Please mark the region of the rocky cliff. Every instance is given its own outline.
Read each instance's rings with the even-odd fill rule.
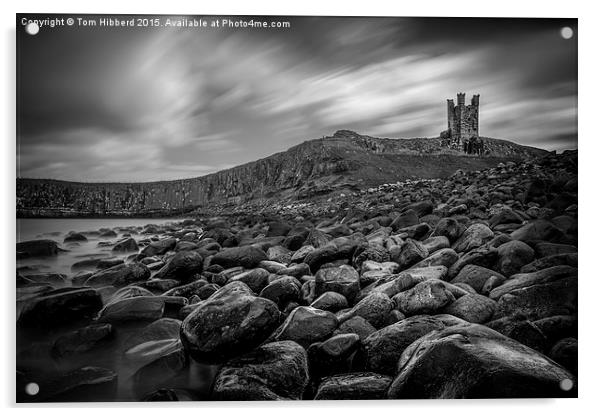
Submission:
[[[39,179],[17,178],[17,216],[142,216],[182,214],[210,204],[236,204],[257,198],[302,199],[343,189],[353,189],[406,179],[411,177],[430,178],[446,177],[458,170],[477,170],[487,168],[507,160],[520,160],[547,153],[542,150],[519,145],[506,141],[486,138],[486,157],[468,156],[454,150],[442,147],[438,139],[425,138],[413,139],[387,139],[370,137],[346,130],[339,130],[332,136],[304,142],[287,150],[262,159],[202,177],[173,181],[138,183],[81,183]]]

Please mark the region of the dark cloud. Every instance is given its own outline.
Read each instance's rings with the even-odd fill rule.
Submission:
[[[577,33],[576,19],[379,18],[253,17],[266,21],[290,20],[291,29],[96,29],[43,28],[35,37],[18,30],[18,100],[19,176],[99,181],[114,180],[155,180],[197,176],[279,152],[304,140],[328,135],[338,129],[347,128],[382,137],[434,137],[447,126],[445,100],[462,91],[481,94],[481,131],[484,135],[550,149],[576,148],[577,121],[577,35],[567,41],[560,36],[560,29],[568,25]]]

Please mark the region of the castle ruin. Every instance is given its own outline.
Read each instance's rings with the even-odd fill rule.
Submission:
[[[447,100],[447,130],[441,132],[442,145],[446,145],[451,148],[462,149],[465,153],[474,154],[483,154],[484,150],[483,140],[479,136],[479,95],[473,95],[470,105],[465,105],[465,93],[457,93],[457,106],[452,98]]]

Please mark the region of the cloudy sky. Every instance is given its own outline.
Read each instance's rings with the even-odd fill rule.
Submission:
[[[199,176],[270,155],[309,139],[330,135],[339,129],[350,129],[373,136],[394,138],[433,137],[446,128],[446,99],[466,91],[467,103],[474,92],[481,94],[481,134],[551,150],[577,148],[577,22],[573,19],[353,18],[285,17],[270,19],[290,21],[289,29],[183,28],[43,28],[33,37],[18,29],[18,164],[17,176],[85,181],[149,181]],[[560,35],[563,27],[573,28],[574,36],[567,40]]]

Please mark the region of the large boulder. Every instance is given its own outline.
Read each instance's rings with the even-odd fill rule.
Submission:
[[[528,241],[543,241],[555,243],[561,243],[565,241],[566,237],[562,230],[549,221],[541,219],[539,219],[525,225],[511,233],[510,236],[513,240]]]
[[[310,307],[303,306],[299,306],[292,311],[278,330],[274,333],[273,338],[278,341],[287,340],[291,340],[296,342],[304,347],[307,347],[314,342],[321,341],[329,337],[338,326],[338,321],[333,313]]]
[[[397,375],[388,392],[388,399],[421,399],[478,398],[531,398],[554,397],[576,397],[575,381],[570,373],[548,358],[534,350],[500,334],[492,329],[476,324],[461,324],[433,331],[419,339],[406,349],[399,360]],[[568,387],[567,392],[562,386]]]
[[[261,292],[259,296],[271,300],[278,305],[281,310],[290,302],[299,300],[301,285],[299,281],[295,278],[290,276],[284,276],[275,280],[266,286]]]
[[[454,218],[442,218],[437,224],[431,233],[431,237],[442,236],[446,237],[450,242],[454,242],[461,237],[466,230],[466,226],[458,221]]]
[[[175,249],[176,243],[177,245],[177,241],[174,237],[170,237],[158,241],[152,242],[147,246],[143,249],[141,253],[143,257],[150,257],[155,256],[162,255],[171,250]]]
[[[480,223],[476,223],[469,226],[460,237],[451,247],[457,252],[467,252],[484,244],[493,239],[494,235],[493,231],[485,225]]]
[[[180,251],[173,256],[154,276],[155,279],[171,279],[183,282],[188,282],[195,279],[195,275],[202,273],[203,269],[203,258],[197,251]]]
[[[239,401],[254,400],[297,400],[301,399],[309,378],[307,355],[304,349],[293,341],[281,341],[265,344],[246,354],[228,361],[220,370],[214,381],[211,398],[215,400]]]
[[[363,318],[376,328],[380,328],[386,325],[390,313],[394,307],[394,303],[385,293],[375,292],[369,294],[359,302],[350,310],[339,316],[339,322],[343,322],[355,316],[359,316]]]
[[[251,245],[246,246],[229,248],[223,250],[214,255],[211,259],[210,264],[217,264],[226,268],[230,268],[240,266],[250,269],[256,267],[262,260],[268,260],[266,253],[261,249]]]
[[[181,306],[185,306],[187,299],[183,298],[160,296],[137,296],[109,302],[99,313],[99,322],[116,322],[146,320],[155,320],[159,319],[163,316],[165,309],[167,303],[176,303]]]
[[[496,302],[489,298],[478,294],[467,294],[459,298],[445,307],[442,312],[448,314],[455,316],[469,322],[482,324],[490,320],[496,309]]]
[[[17,259],[18,258],[56,256],[61,249],[59,249],[57,242],[52,240],[46,239],[41,240],[32,240],[20,242],[16,244]]]
[[[102,308],[103,304],[100,294],[94,289],[90,288],[66,288],[49,291],[28,301],[21,310],[16,323],[21,326],[46,327],[52,327],[61,326],[76,321],[92,317],[98,311]]]
[[[428,257],[429,253],[428,249],[421,243],[416,241],[412,239],[407,239],[404,244],[399,251],[399,253],[392,256],[392,260],[399,264],[400,268],[403,270]]]
[[[422,315],[408,318],[396,323],[383,328],[371,334],[362,341],[362,353],[365,367],[367,370],[376,372],[382,374],[392,375],[396,374],[397,363],[402,353],[412,342],[426,334],[436,329],[441,329],[450,323],[453,324],[464,322],[454,317],[442,315],[430,316]]]
[[[519,272],[523,266],[533,261],[535,256],[534,250],[527,244],[521,241],[514,240],[503,244],[498,247],[498,263],[497,268],[504,276],[510,276]]]
[[[119,264],[114,266],[97,272],[86,280],[85,285],[90,286],[104,286],[111,285],[116,287],[125,286],[129,284],[146,280],[150,277],[151,273],[148,267],[140,263]]]
[[[310,305],[312,307],[323,310],[332,312],[336,312],[340,310],[348,307],[348,301],[344,296],[339,293],[335,292],[325,292],[313,301]]]
[[[357,334],[351,333],[336,335],[322,342],[317,342],[310,345],[307,351],[311,376],[317,379],[324,376],[348,372],[351,367],[351,357],[360,345],[360,338]]]
[[[461,270],[456,277],[454,277],[450,282],[454,284],[459,283],[465,283],[474,288],[477,292],[481,293],[485,284],[492,276],[496,276],[503,281],[507,278],[497,272],[484,267],[472,264],[466,264]]]
[[[356,270],[350,266],[346,265],[322,269],[319,270],[315,277],[316,296],[318,296],[329,291],[337,292],[345,296],[349,303],[352,304],[360,290],[360,277]]]
[[[228,280],[228,282],[241,282],[247,285],[254,293],[258,294],[268,285],[270,273],[266,270],[261,268],[257,268],[245,271],[241,273],[237,273]]]
[[[122,252],[137,251],[138,249],[138,245],[135,239],[131,237],[128,237],[123,239],[119,241],[113,246],[112,251]]]
[[[392,378],[385,375],[373,373],[351,373],[337,375],[330,377],[324,379],[318,387],[314,400],[376,400],[386,398],[386,394]]]
[[[566,266],[557,266],[541,270],[531,273],[522,273],[514,275],[502,284],[491,291],[489,297],[495,300],[499,299],[504,295],[518,289],[527,288],[534,285],[561,280],[567,277],[577,277],[577,268]]]
[[[190,313],[182,323],[181,332],[181,339],[183,344],[192,357],[199,362],[212,364],[220,363],[249,351],[261,344],[274,330],[279,325],[280,313],[276,304],[270,300],[255,296],[251,290],[242,282],[232,282],[217,291]]]
[[[420,268],[436,266],[445,266],[448,270],[458,259],[458,254],[452,249],[448,248],[444,248],[436,251],[424,259],[415,264],[412,268]]]
[[[406,315],[432,314],[435,313],[454,301],[455,299],[454,295],[441,280],[431,279],[426,281],[419,283],[411,289],[399,293],[392,298],[397,309]]]

